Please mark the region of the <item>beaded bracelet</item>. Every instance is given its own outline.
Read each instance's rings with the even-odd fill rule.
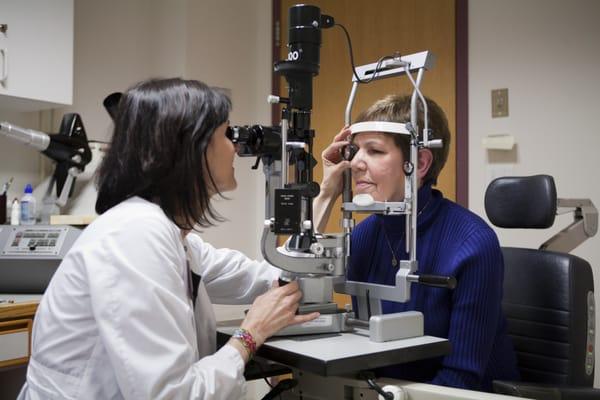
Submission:
[[[238,339],[242,344],[248,351],[251,359],[256,351],[256,343],[253,337],[249,331],[243,328],[238,328],[232,333],[232,338]]]

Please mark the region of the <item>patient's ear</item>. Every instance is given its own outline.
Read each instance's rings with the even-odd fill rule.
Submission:
[[[430,149],[426,148],[419,150],[418,155],[418,160],[417,175],[419,183],[423,181],[422,180],[426,175],[431,167],[433,160],[433,155]]]

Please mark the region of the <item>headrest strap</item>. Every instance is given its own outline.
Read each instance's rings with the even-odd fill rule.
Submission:
[[[402,123],[382,121],[368,121],[364,122],[359,122],[351,125],[350,128],[351,134],[353,135],[364,132],[379,132],[400,134],[407,135],[411,135],[410,131],[406,128],[406,124]]]

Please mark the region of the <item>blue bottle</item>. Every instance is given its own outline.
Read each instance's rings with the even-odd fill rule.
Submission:
[[[21,221],[20,221],[22,225],[34,225],[36,222],[36,200],[32,193],[33,191],[31,184],[27,184],[24,190],[24,194],[21,199]]]

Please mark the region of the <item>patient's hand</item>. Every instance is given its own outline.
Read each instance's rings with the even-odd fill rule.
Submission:
[[[343,160],[340,150],[349,143],[348,139],[351,133],[349,127],[344,127],[334,138],[332,142],[322,153],[323,175],[323,180],[321,184],[321,192],[324,196],[333,198],[334,200],[341,194],[343,186],[343,172],[350,167],[350,162]]]

